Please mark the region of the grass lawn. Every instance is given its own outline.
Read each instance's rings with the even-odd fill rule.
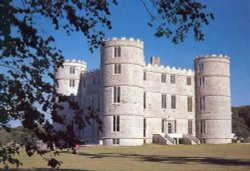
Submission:
[[[64,162],[59,170],[65,171],[104,170],[111,170],[115,171],[122,170],[136,170],[141,171],[145,170],[152,171],[162,170],[167,171],[173,171],[175,170],[182,171],[238,171],[242,170],[249,171],[250,169],[250,144],[229,144],[225,145],[175,145],[171,146],[163,145],[147,145],[136,147],[114,147],[98,146],[82,147],[79,151],[77,155],[69,154],[71,153],[64,152],[57,158]],[[48,168],[45,161],[40,156],[36,155],[32,157],[28,157],[23,151],[19,157],[24,164],[18,169],[19,171],[28,170],[54,170]]]

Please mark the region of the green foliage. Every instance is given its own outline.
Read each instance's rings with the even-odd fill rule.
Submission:
[[[52,35],[44,35],[40,33],[41,29],[36,21],[36,17],[42,17],[50,20],[53,25],[55,30],[61,29],[65,30],[68,34],[77,31],[81,32],[87,38],[89,45],[89,50],[92,51],[101,44],[104,34],[99,28],[111,28],[111,23],[106,16],[110,15],[109,8],[109,2],[103,1],[79,1],[81,0],[67,1],[34,0],[28,1],[24,0],[20,1],[4,0],[0,2],[0,67],[1,71],[0,76],[0,128],[4,128],[10,130],[8,123],[11,120],[20,120],[24,128],[30,130],[40,139],[45,143],[50,144],[50,149],[53,150],[53,144],[58,144],[59,140],[64,140],[72,147],[78,140],[75,136],[71,125],[65,132],[60,131],[56,132],[51,124],[45,118],[45,113],[52,112],[53,116],[52,119],[58,118],[56,111],[57,106],[55,105],[60,95],[56,94],[55,88],[56,86],[56,81],[54,78],[54,72],[62,65],[64,58],[60,50],[53,46],[54,39]],[[31,155],[38,149],[28,143],[26,143],[26,152]],[[13,131],[10,139],[18,139]],[[117,3],[114,0],[110,3]]]
[[[16,128],[11,129],[11,131],[9,131],[9,132],[5,130],[0,128],[0,137],[5,137],[0,139],[0,144],[4,145],[5,144],[14,142],[22,146],[26,143],[24,142],[33,138],[31,137],[34,137],[34,133],[32,131],[25,129],[21,126]]]
[[[20,150],[19,146],[14,143],[10,143],[12,144],[0,146],[0,163],[3,163],[4,164],[4,168],[8,169],[8,164],[6,163],[15,164],[18,169],[19,165],[23,165],[22,164],[19,160],[14,157],[18,154],[19,154],[19,148]]]
[[[242,106],[240,107],[232,107],[232,113],[233,111],[232,120],[232,127],[233,133],[235,133],[239,140],[241,138],[246,138],[250,136],[250,106]]]
[[[60,167],[62,162],[55,159],[56,158],[52,158],[47,160],[48,162],[48,166],[52,167],[53,168],[59,168]]]
[[[170,38],[172,42],[176,44],[180,42],[183,42],[188,32],[193,32],[193,36],[195,40],[200,41],[204,40],[204,35],[202,31],[202,25],[209,25],[209,20],[213,20],[214,18],[213,14],[205,11],[207,6],[195,0],[141,0],[146,9],[149,14],[151,19],[148,23],[149,26],[156,29],[155,36],[158,37],[165,37]]]

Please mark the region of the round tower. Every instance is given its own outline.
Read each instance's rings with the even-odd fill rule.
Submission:
[[[197,136],[201,141],[201,143],[218,144],[231,143],[232,137],[232,119],[231,108],[230,85],[230,61],[229,57],[221,55],[211,55],[209,56],[204,56],[198,57],[194,59],[195,73],[196,105],[197,132]]]
[[[57,81],[57,87],[56,89],[57,93],[63,95],[68,96],[72,96],[76,99],[75,97],[79,96],[79,86],[81,74],[82,73],[87,70],[86,69],[86,64],[84,61],[76,60],[72,59],[74,60],[65,60],[62,66],[63,67],[58,68],[55,74],[55,78]],[[70,108],[68,103],[66,102],[59,102],[57,103],[64,107],[63,109],[58,108],[57,110],[57,114],[65,117],[64,122],[65,123],[61,123],[55,122],[53,123],[55,131],[56,130],[58,130],[65,131],[68,124],[72,124],[71,123],[74,117],[74,111]],[[78,128],[77,126],[74,128],[77,136],[81,137],[81,133]]]
[[[55,77],[58,83],[57,89],[57,93],[68,96],[72,95],[77,96],[78,92],[79,84],[80,80],[80,76],[82,72],[86,71],[86,62],[78,60],[74,60],[65,60],[62,67],[58,68],[57,72],[55,73]]]
[[[123,38],[120,39],[114,38],[110,40],[106,40],[103,42],[101,59],[102,81],[102,97],[103,103],[101,108],[101,112],[103,115],[103,141],[104,145],[143,145],[143,70],[144,64],[143,41]]]

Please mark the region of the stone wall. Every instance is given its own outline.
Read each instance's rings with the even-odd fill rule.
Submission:
[[[142,79],[143,75],[144,59],[143,44],[140,40],[128,39],[123,38],[119,39],[114,38],[111,40],[106,40],[102,49],[102,59],[101,66],[103,82],[102,88],[103,98],[103,105],[101,108],[101,113],[103,113],[104,123],[103,137],[103,141],[104,145],[110,145],[113,143],[113,139],[118,139],[120,145],[142,145],[143,143],[143,83]],[[113,118],[115,115],[120,117],[119,123],[120,131],[114,131],[112,126],[114,121]],[[114,87],[120,87],[120,102],[113,102],[114,92]],[[121,73],[114,73],[114,64],[120,64],[121,68]],[[120,54],[115,57],[115,48],[120,48]]]
[[[147,118],[147,137],[152,137],[153,133],[154,134],[162,133],[162,119],[165,119],[164,124],[165,133],[168,133],[168,123],[172,124],[172,133],[184,134],[188,134],[188,120],[192,120],[193,124],[192,129],[192,133],[195,137],[195,100],[194,77],[194,72],[189,69],[184,69],[172,67],[167,66],[167,67],[155,65],[147,64],[144,68],[144,72],[146,72],[146,79],[144,82],[144,90],[146,93],[146,109],[144,109],[144,117]],[[176,96],[176,109],[171,109],[171,98],[172,94]],[[167,98],[167,107],[162,109],[162,94],[166,94]],[[187,98],[192,96],[192,111],[188,112]],[[161,78],[164,73],[166,76],[166,82],[162,82]],[[187,85],[187,77],[191,77],[191,85]],[[171,75],[175,77],[175,83],[171,83]]]
[[[206,143],[230,143],[232,138],[231,130],[232,132],[231,123],[232,125],[231,116],[231,108],[230,85],[230,72],[229,59],[227,56],[219,55],[213,55],[209,56],[204,56],[195,58],[194,63],[195,61],[196,76],[195,74],[196,82],[196,92],[197,104],[196,102],[197,120],[198,125],[197,131],[197,135],[201,142]],[[205,98],[205,108],[201,110],[201,98]],[[204,83],[200,84],[200,78],[204,78]],[[200,65],[204,65],[202,71],[200,69]]]

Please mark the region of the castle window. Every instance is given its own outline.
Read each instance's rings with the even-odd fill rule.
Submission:
[[[69,80],[69,87],[75,87],[75,80]]]
[[[205,97],[200,97],[200,110],[203,111],[205,110]]]
[[[162,108],[166,108],[167,106],[167,98],[166,94],[162,94]]]
[[[170,123],[168,123],[168,133],[172,133],[172,124]]]
[[[75,74],[75,66],[70,66],[70,74]]]
[[[146,80],[147,78],[147,73],[145,71],[143,74],[143,80]]]
[[[120,103],[121,98],[120,94],[121,96],[121,92],[120,87],[113,87],[113,103]]]
[[[161,131],[163,134],[165,130],[164,123],[165,125],[165,120],[163,118],[161,121]]]
[[[143,108],[146,109],[146,92],[144,92],[143,97]]]
[[[192,128],[192,120],[188,120],[188,134],[192,134],[193,129]]]
[[[200,127],[200,132],[201,134],[205,134],[206,132],[206,128],[205,130],[206,126],[206,120],[202,120],[199,125]]]
[[[120,139],[112,139],[112,143],[115,145],[116,144],[120,144]]]
[[[121,57],[121,47],[115,47],[114,50],[114,57]]]
[[[177,131],[177,122],[178,121],[174,120],[174,133],[178,132]]]
[[[144,117],[143,122],[143,137],[146,137],[146,119]]]
[[[202,121],[198,122],[198,127],[197,127],[200,134],[202,133],[202,129],[201,122]]]
[[[172,95],[171,98],[171,109],[176,109],[176,95]]]
[[[191,85],[192,84],[192,80],[191,77],[187,77],[187,85]]]
[[[192,112],[192,97],[187,97],[187,102],[188,112]]]
[[[203,120],[203,132],[204,134],[207,133],[206,128],[206,120]]]
[[[199,66],[199,70],[200,72],[204,71],[204,63],[200,63]]]
[[[113,116],[113,132],[119,132],[120,130],[120,117],[118,116]]]
[[[161,81],[162,83],[166,83],[166,74],[162,73],[161,76]]]
[[[170,82],[171,84],[175,84],[175,75],[171,75],[170,78]]]
[[[121,74],[121,64],[114,64],[114,74]]]
[[[199,85],[201,86],[205,85],[205,77],[201,77],[200,79],[199,77]]]

